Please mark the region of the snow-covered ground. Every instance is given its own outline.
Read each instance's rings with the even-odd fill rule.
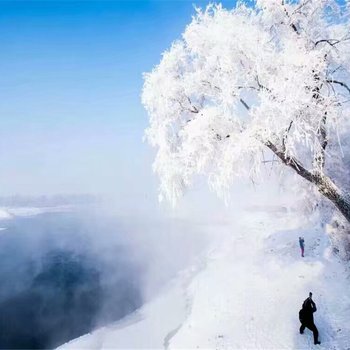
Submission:
[[[33,216],[45,213],[54,212],[61,212],[68,211],[72,209],[72,206],[68,205],[61,205],[63,206],[43,207],[12,207],[0,208],[0,219],[9,219],[13,217],[24,217]]]
[[[0,220],[2,220],[11,219],[12,217],[12,216],[6,209],[0,208]]]
[[[211,245],[202,255],[197,257],[196,262],[183,271],[150,302],[128,318],[63,345],[62,349],[144,348],[151,349],[207,348],[214,349],[308,349],[314,348],[311,331],[306,330],[303,336],[299,334],[298,312],[304,299],[311,290],[318,308],[315,316],[315,322],[318,327],[322,344],[318,348],[343,350],[350,349],[350,316],[349,271],[332,252],[325,230],[320,226],[315,228],[315,222],[307,224],[300,219],[296,213],[288,212],[282,208],[275,207],[268,210],[257,208],[250,208],[235,215],[230,222],[214,223],[205,229],[211,232]],[[298,239],[300,235],[304,236],[306,245],[305,258],[300,257]]]

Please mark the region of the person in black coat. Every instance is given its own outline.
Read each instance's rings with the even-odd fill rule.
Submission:
[[[314,301],[312,299],[312,293],[310,292],[308,297],[303,303],[302,308],[299,312],[299,318],[301,323],[300,330],[300,334],[304,334],[303,333],[306,327],[307,328],[313,332],[314,342],[314,344],[320,344],[320,341],[318,339],[318,330],[315,324],[314,323],[313,313],[317,311],[316,305]]]

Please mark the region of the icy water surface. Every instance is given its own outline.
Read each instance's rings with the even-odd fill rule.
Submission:
[[[2,221],[1,226],[7,229],[0,232],[0,348],[53,348],[103,325],[119,319],[132,312],[142,304],[142,295],[140,287],[140,278],[142,271],[140,264],[136,262],[123,238],[123,229],[119,227],[117,221],[67,212],[65,213],[46,213],[31,217]]]

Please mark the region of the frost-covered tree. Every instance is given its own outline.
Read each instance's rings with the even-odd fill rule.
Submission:
[[[299,1],[267,0],[257,0],[254,4],[241,2],[232,10],[223,9],[221,5],[209,5],[204,11],[198,10],[180,39],[172,44],[171,48],[163,54],[160,64],[145,76],[142,100],[150,116],[150,126],[146,132],[147,140],[158,149],[154,168],[160,176],[160,194],[174,203],[198,175],[207,175],[210,186],[220,195],[225,196],[236,177],[257,175],[263,163],[264,155],[270,154],[318,189],[321,194],[333,202],[346,219],[350,222],[350,201],[347,193],[350,175],[349,167],[350,105],[350,38],[349,1],[342,5],[335,0],[303,0]]]

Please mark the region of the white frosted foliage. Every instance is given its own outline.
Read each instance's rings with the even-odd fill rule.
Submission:
[[[160,194],[174,203],[191,184],[197,174],[207,176],[210,185],[220,196],[225,196],[236,177],[248,177],[259,173],[264,153],[268,150],[267,144],[273,144],[289,159],[296,159],[309,171],[323,174],[336,158],[336,166],[343,167],[340,135],[347,135],[349,123],[343,122],[349,117],[350,83],[350,25],[348,9],[331,0],[280,1],[258,0],[253,7],[240,1],[234,9],[228,10],[219,5],[210,5],[204,10],[198,10],[181,37],[163,54],[160,64],[146,74],[142,97],[143,103],[150,116],[150,125],[146,132],[147,140],[158,149],[154,169],[160,178]]]

